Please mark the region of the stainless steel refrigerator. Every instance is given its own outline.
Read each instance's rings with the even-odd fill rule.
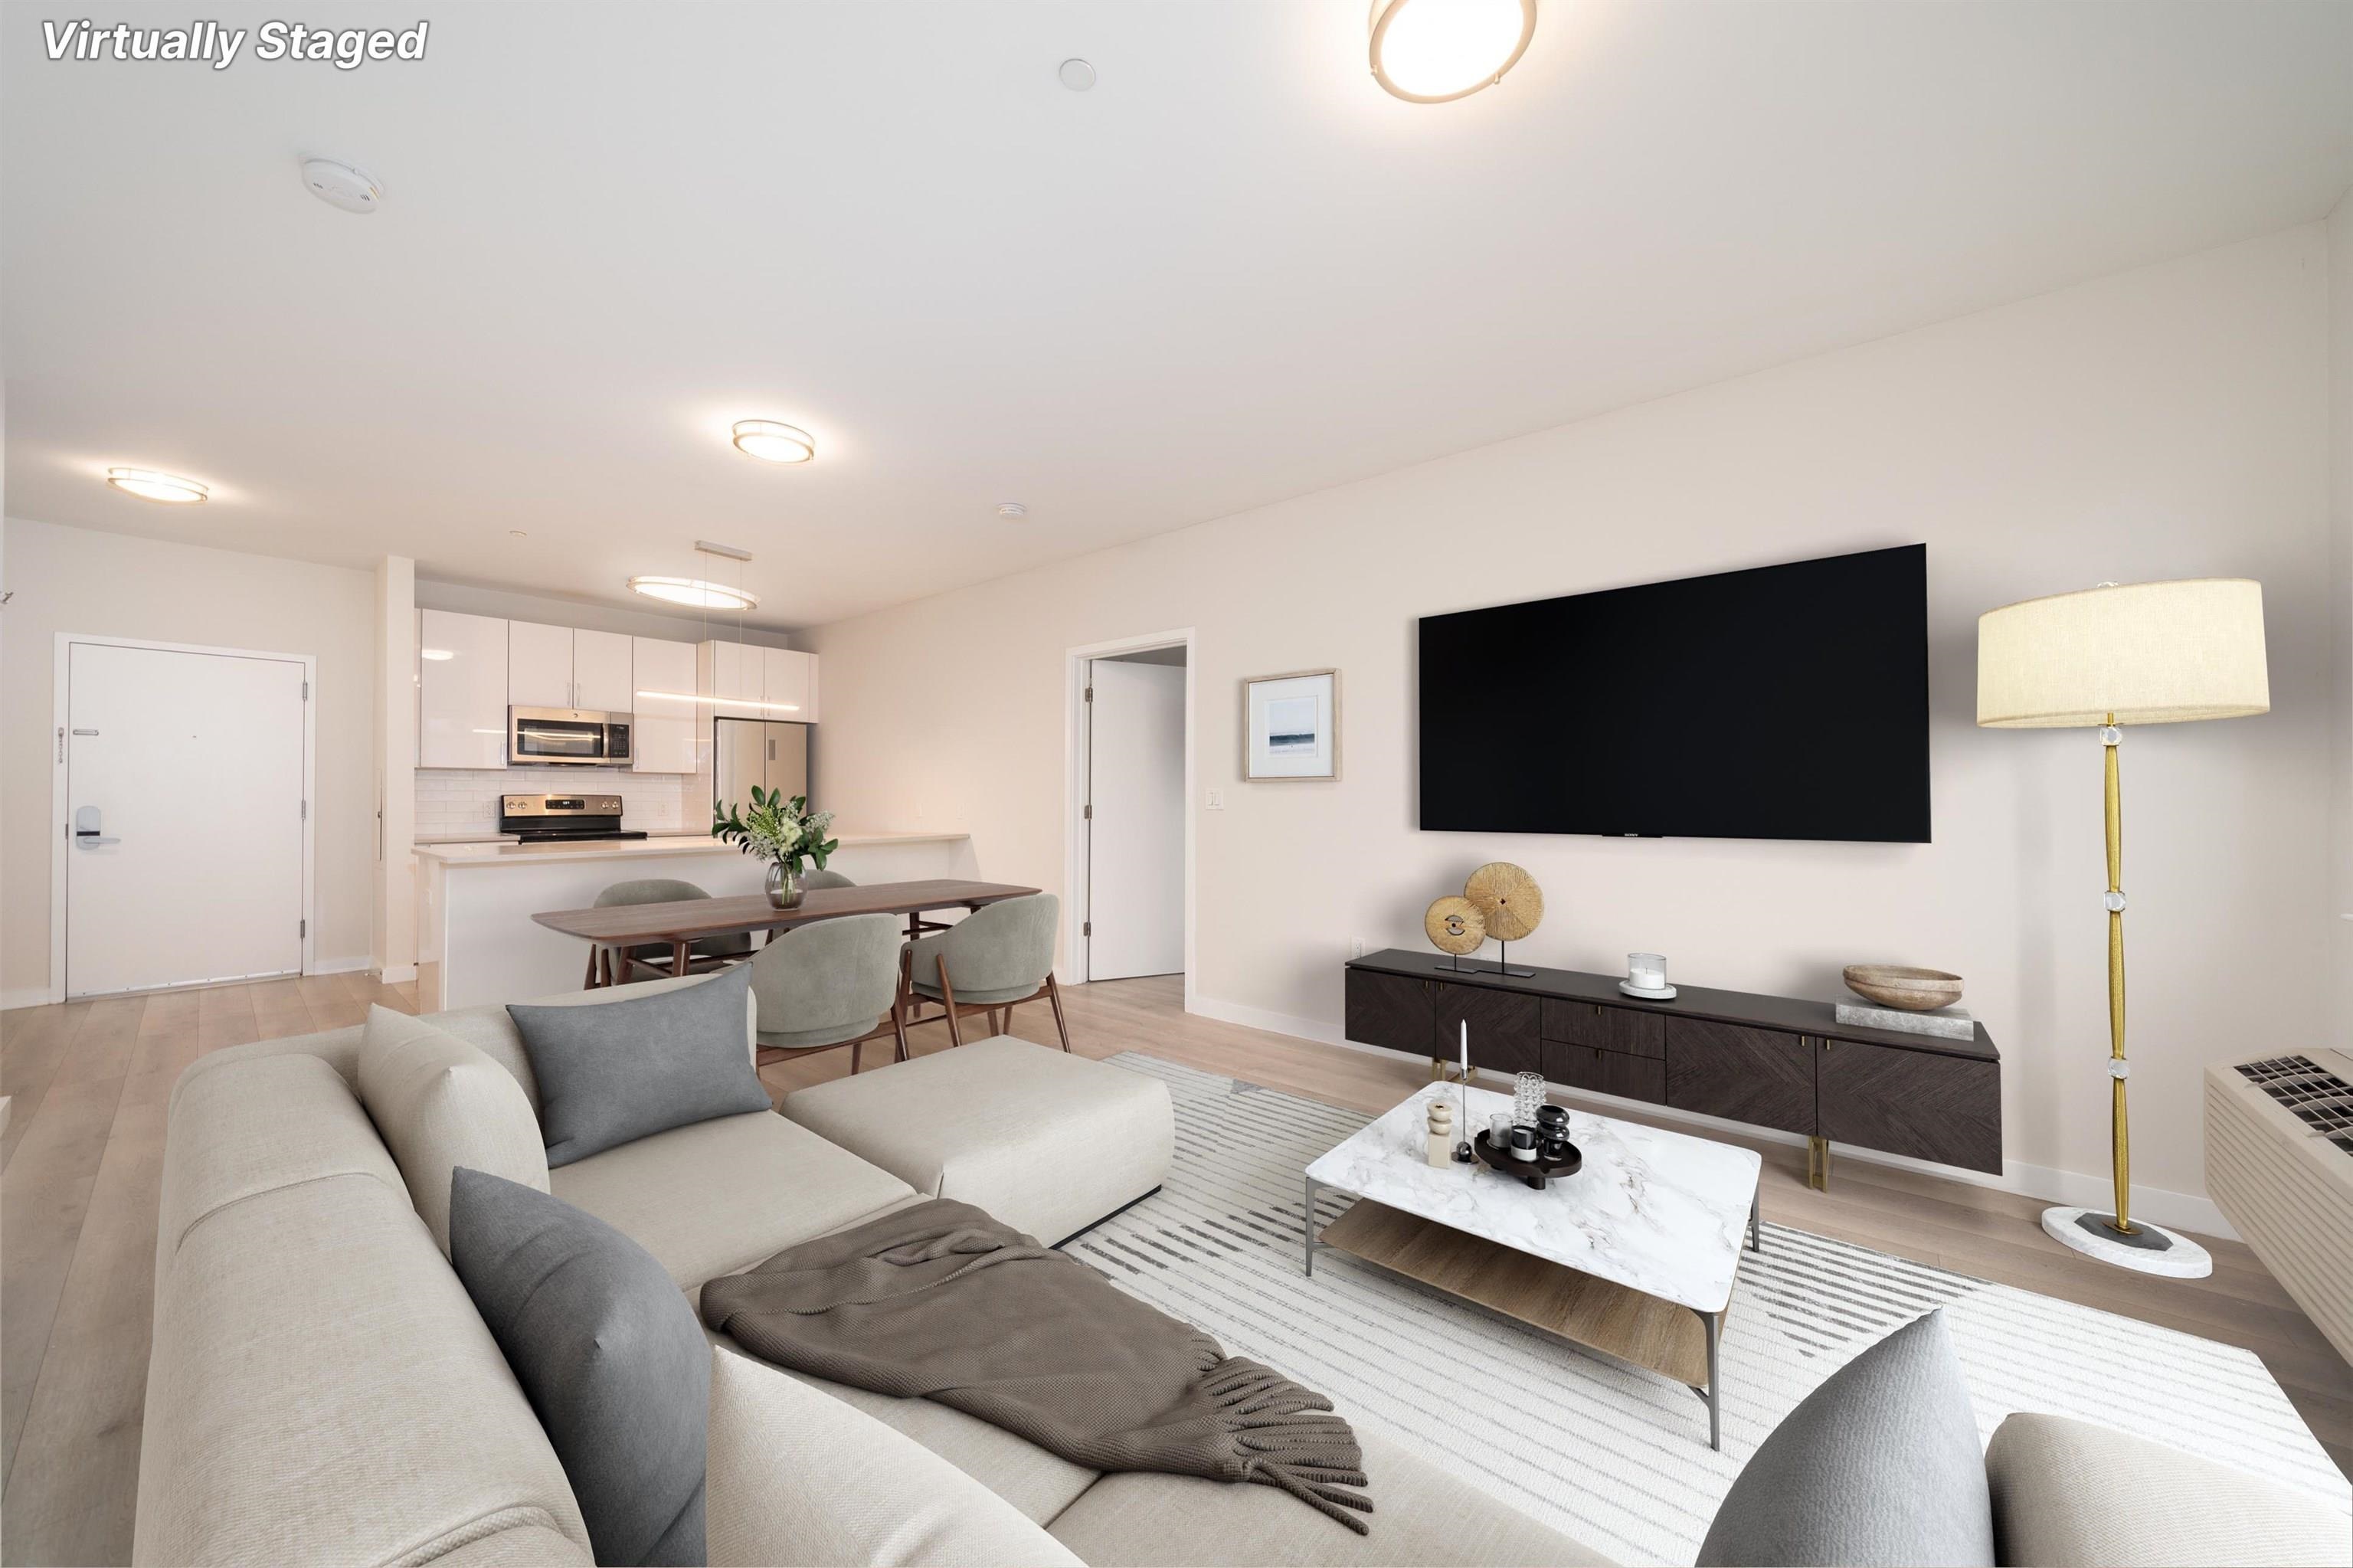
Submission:
[[[751,787],[759,785],[790,798],[808,793],[809,737],[812,726],[807,724],[718,716],[714,721],[714,807],[723,814],[734,805],[749,809]]]

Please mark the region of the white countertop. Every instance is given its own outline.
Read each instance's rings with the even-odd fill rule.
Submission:
[[[438,861],[447,865],[543,863],[553,862],[638,858],[652,855],[739,853],[735,846],[703,834],[672,834],[639,840],[599,841],[583,844],[545,842],[524,844],[511,841],[433,842],[418,840],[414,852],[419,858]],[[839,848],[965,841],[970,835],[961,832],[836,833]]]

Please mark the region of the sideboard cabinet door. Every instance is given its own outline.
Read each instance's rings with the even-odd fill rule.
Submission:
[[[1345,975],[1345,1034],[1350,1041],[1426,1055],[1433,1053],[1433,998],[1431,987],[1421,980],[1351,968]]]
[[[1995,1063],[1846,1041],[1820,1041],[1818,1045],[1820,1135],[1834,1141],[1997,1173],[2003,1171],[1999,1075]]]
[[[1470,1055],[1473,1067],[1504,1073],[1542,1072],[1544,1067],[1539,1028],[1539,999],[1535,995],[1440,981],[1437,984],[1435,1052],[1442,1060],[1457,1060],[1467,1023]]]
[[[1808,1135],[1816,1132],[1815,1053],[1810,1040],[1794,1033],[1672,1016],[1665,1021],[1666,1103],[1672,1107]]]

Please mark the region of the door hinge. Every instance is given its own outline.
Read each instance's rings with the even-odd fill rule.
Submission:
[[[306,799],[301,801],[301,820],[307,821],[308,810],[308,803]]]
[[[58,726],[57,730],[57,756],[56,760],[59,763],[63,763],[65,759],[65,737],[66,734],[64,726]]]
[[[1091,821],[1092,814],[1092,803],[1088,803],[1082,807],[1082,819]]]
[[[1084,688],[1084,701],[1091,704],[1094,699],[1094,692],[1092,686],[1090,684]]]
[[[1092,937],[1092,921],[1082,922],[1082,936]]]
[[[302,937],[307,938],[307,916],[298,921],[298,934]]]
[[[311,685],[307,679],[301,683],[301,699],[306,702],[310,700],[311,694]]]

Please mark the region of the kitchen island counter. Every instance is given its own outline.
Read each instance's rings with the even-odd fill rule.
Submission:
[[[510,838],[495,842],[419,842],[414,853],[421,859],[435,859],[448,864],[523,864],[581,860],[610,860],[680,854],[741,854],[735,846],[704,834],[657,834],[642,840],[605,840],[574,843],[557,842],[520,843]],[[945,832],[835,833],[839,847],[835,857],[855,851],[902,845],[953,845],[968,842],[968,834]]]
[[[583,989],[586,979],[582,944],[533,922],[535,913],[593,906],[599,894],[617,882],[666,877],[689,883],[715,896],[760,893],[765,863],[705,834],[667,834],[646,839],[526,844],[509,842],[420,843],[414,848],[419,917],[417,983],[420,1012],[520,1001]],[[948,878],[978,879],[980,872],[969,836],[962,832],[839,832],[828,866],[860,883]]]

